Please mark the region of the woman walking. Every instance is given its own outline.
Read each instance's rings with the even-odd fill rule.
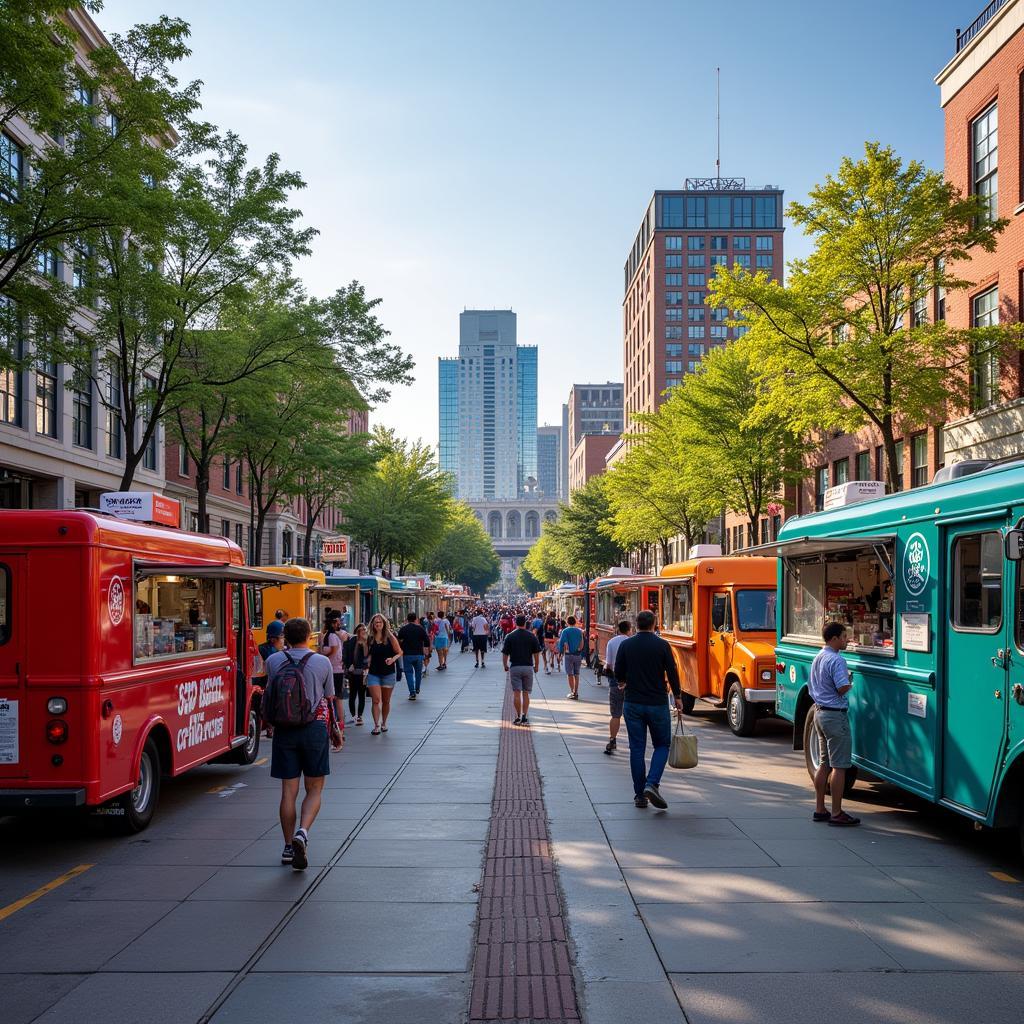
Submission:
[[[371,618],[369,626],[369,671],[366,677],[367,690],[371,700],[374,725],[371,735],[377,735],[388,730],[387,722],[390,711],[392,692],[397,679],[396,663],[402,656],[400,645],[384,616],[378,613]]]
[[[344,723],[345,719],[344,710],[345,677],[344,644],[348,637],[342,628],[340,612],[331,611],[326,619],[325,627],[320,640],[320,651],[331,663],[333,678],[336,710],[338,721]]]
[[[440,611],[435,622],[436,630],[433,640],[433,645],[438,657],[438,672],[445,671],[447,667],[447,658],[452,636],[452,628],[445,613]]]
[[[344,646],[344,662],[348,683],[350,716],[356,726],[361,726],[367,691],[366,682],[369,660],[369,650],[366,625],[359,622],[353,635],[349,637]]]

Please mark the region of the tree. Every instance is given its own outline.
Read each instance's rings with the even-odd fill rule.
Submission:
[[[621,564],[624,554],[622,546],[611,537],[612,511],[608,496],[605,475],[593,477],[584,487],[573,492],[568,503],[561,504],[559,517],[556,522],[545,524],[544,531],[551,537],[554,550],[554,561],[569,575],[592,578],[607,570],[609,566]]]
[[[45,0],[22,0],[0,5],[0,129],[20,117],[44,140],[36,150],[19,149],[8,135],[0,139],[7,173],[0,177],[0,300],[0,312],[15,322],[6,325],[8,334],[30,313],[56,325],[64,323],[79,296],[50,276],[59,254],[75,263],[76,279],[87,273],[96,231],[118,229],[142,216],[155,216],[161,205],[161,195],[146,184],[164,179],[173,160],[169,150],[179,143],[188,145],[196,129],[189,119],[198,106],[198,83],[180,87],[172,66],[189,55],[187,23],[163,16],[156,24],[136,26],[124,35],[112,35],[112,45],[90,51],[87,65],[75,60],[77,33],[65,19],[67,4]],[[86,3],[87,10],[97,11],[99,3]]]
[[[791,424],[790,417],[765,401],[766,385],[757,364],[757,349],[744,337],[704,356],[698,372],[687,376],[655,416],[664,432],[685,455],[681,468],[680,486],[690,493],[702,493],[704,500],[746,516],[753,537],[758,537],[761,516],[787,483],[798,481],[806,473],[802,458],[808,446]]]
[[[465,585],[474,593],[483,593],[501,578],[501,562],[490,538],[472,509],[463,502],[452,502],[444,531],[437,545],[422,556],[419,567],[437,578]]]
[[[891,148],[867,142],[863,160],[843,159],[837,174],[811,190],[807,204],[791,203],[787,215],[815,240],[811,257],[790,263],[788,285],[779,285],[762,273],[752,276],[740,268],[720,269],[711,282],[711,304],[736,311],[733,323],[748,326],[758,365],[771,385],[764,393],[765,403],[803,432],[876,426],[883,439],[888,487],[896,489],[900,469],[896,463],[896,436],[903,424],[918,425],[943,415],[947,406],[968,408],[979,365],[1019,339],[1016,330],[995,327],[958,330],[914,316],[914,302],[935,289],[963,290],[971,284],[953,273],[954,264],[969,260],[974,247],[990,253],[1007,221],[991,219],[984,196],[964,196],[940,174],[915,161],[904,164]]]
[[[533,591],[554,586],[568,579],[573,574],[558,561],[564,554],[558,545],[551,530],[552,523],[545,523],[540,536],[530,549],[521,566],[520,584],[525,589]],[[527,586],[525,582],[527,578],[540,585],[534,587]]]
[[[534,596],[546,587],[545,582],[535,577],[528,566],[529,555],[521,564],[517,576],[517,583],[521,590],[530,595]]]

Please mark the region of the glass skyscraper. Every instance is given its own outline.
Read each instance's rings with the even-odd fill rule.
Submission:
[[[546,498],[560,498],[559,478],[561,461],[561,426],[540,426],[537,431],[537,474],[538,488]]]
[[[525,491],[528,480],[537,478],[537,421],[538,383],[538,354],[536,346],[517,346],[517,405],[518,449],[518,490],[520,495]]]
[[[457,483],[459,451],[459,419],[458,388],[459,360],[455,358],[440,358],[438,362],[439,368],[439,463],[442,471],[451,475],[454,487]]]

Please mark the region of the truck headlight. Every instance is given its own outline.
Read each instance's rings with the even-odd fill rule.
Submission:
[[[67,709],[67,703],[66,699],[59,697],[49,698],[47,705],[47,710],[50,715],[58,716],[64,714]]]

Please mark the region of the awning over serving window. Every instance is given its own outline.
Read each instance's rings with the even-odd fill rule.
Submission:
[[[256,568],[227,563],[217,564],[187,564],[136,562],[134,567],[136,578],[158,575],[176,575],[266,586],[277,586],[299,582],[300,578],[295,576],[272,572]]]
[[[886,549],[895,542],[895,534],[849,537],[815,537],[807,536],[771,542],[743,549],[739,554],[754,554],[781,557],[790,568],[793,560],[810,556],[831,554],[864,549],[872,549],[891,577],[892,567]]]

